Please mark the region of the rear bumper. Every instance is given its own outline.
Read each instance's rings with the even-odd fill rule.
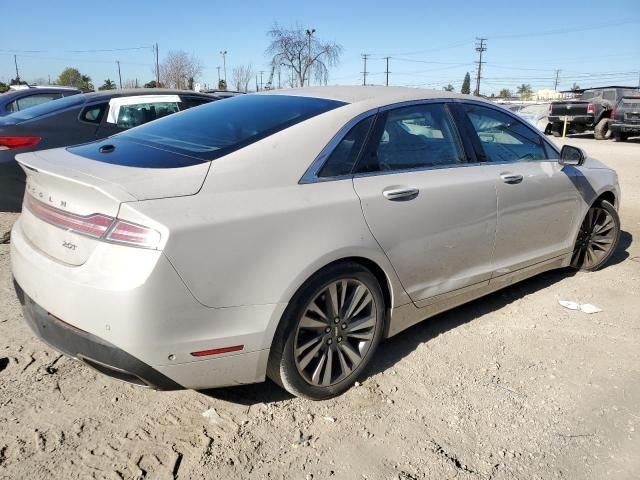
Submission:
[[[183,388],[182,386],[138,359],[101,338],[74,327],[53,316],[32,300],[22,289],[18,283],[14,280],[15,291],[22,306],[24,319],[36,336],[49,345],[64,354],[81,361],[86,364],[104,374],[126,382],[161,390],[175,390]]]
[[[40,321],[28,320],[38,336],[66,354],[80,359],[104,373],[119,378],[112,369],[119,369],[134,375],[140,380],[122,379],[162,389],[182,387],[200,389],[259,382],[264,380],[271,341],[276,327],[286,304],[249,305],[223,308],[209,308],[196,301],[162,252],[100,243],[83,265],[72,266],[53,259],[37,248],[24,234],[21,217],[14,225],[12,232],[11,253],[12,272],[31,313],[24,315]],[[241,345],[243,350],[201,357],[192,353]],[[62,341],[68,336],[82,340],[80,350]],[[66,334],[50,338],[51,324]],[[172,382],[156,380],[164,376]]]
[[[610,123],[609,128],[612,132],[633,133],[640,132],[640,123],[635,123],[633,124],[629,123]]]
[[[594,117],[590,115],[567,115],[566,118],[568,123],[583,125],[586,127],[592,127],[594,124]],[[564,115],[552,115],[548,117],[549,122],[554,123],[562,123],[566,120]]]

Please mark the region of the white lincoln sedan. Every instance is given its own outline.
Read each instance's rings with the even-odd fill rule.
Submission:
[[[28,324],[40,338],[58,350],[112,377],[156,389],[205,388],[260,382],[267,376],[295,395],[313,399],[327,399],[348,390],[375,355],[381,341],[433,315],[549,269],[568,267],[596,270],[608,261],[618,243],[620,194],[616,172],[574,147],[555,148],[541,133],[511,112],[477,98],[438,91],[377,87],[318,87],[240,96],[185,111],[94,143],[19,155],[17,159],[28,177],[23,212],[12,231],[11,259],[16,289]]]

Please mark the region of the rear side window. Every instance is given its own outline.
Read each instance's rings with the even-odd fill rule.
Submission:
[[[87,107],[81,112],[80,117],[81,120],[86,122],[99,124],[100,123],[105,112],[108,104],[106,102],[101,104],[93,105]]]
[[[152,121],[172,114],[178,112],[178,106],[177,102],[157,102],[155,103],[144,103],[128,105],[124,105],[120,107],[116,124],[121,128],[132,128]]]
[[[335,148],[318,174],[318,177],[326,178],[350,174],[367,137],[369,131],[374,117],[370,117],[361,121],[350,130]]]
[[[70,107],[82,105],[86,100],[80,94],[67,97],[46,102],[23,111],[12,113],[9,117],[18,121],[23,121],[32,119],[63,110]]]
[[[199,158],[205,161],[215,159],[310,118],[343,105],[343,102],[309,97],[280,95],[244,95],[230,98],[223,101],[216,101],[195,109],[190,109],[184,112],[118,135],[118,139],[138,142],[182,154]]]
[[[547,157],[542,138],[524,123],[502,112],[487,107],[465,104],[463,107],[478,137],[487,161],[494,162],[512,162],[538,160],[545,160]]]
[[[358,170],[364,172],[404,170],[427,167],[440,167],[458,164],[466,161],[461,145],[451,119],[443,104],[426,104],[395,109],[388,112],[379,119],[372,137],[371,151],[366,154]]]

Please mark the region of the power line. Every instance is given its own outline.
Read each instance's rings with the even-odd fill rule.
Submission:
[[[487,38],[478,38],[479,44],[477,42],[475,50],[479,53],[479,59],[477,63],[478,64],[477,73],[476,89],[474,94],[477,96],[480,96],[480,90],[481,72],[482,68],[483,60],[482,61],[483,54],[487,49],[485,42],[486,42]]]

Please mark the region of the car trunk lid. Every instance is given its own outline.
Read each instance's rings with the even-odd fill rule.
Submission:
[[[101,240],[100,224],[107,224],[109,218],[116,219],[122,202],[132,202],[154,198],[191,195],[198,192],[206,176],[209,165],[205,163],[185,168],[165,169],[134,168],[91,160],[62,149],[19,154],[16,159],[26,173],[27,181],[21,224],[25,235],[32,244],[47,255],[66,264],[77,266],[84,264]]]
[[[582,101],[577,100],[571,101],[555,102],[551,104],[551,116],[568,116],[587,115],[589,102],[587,101]]]

